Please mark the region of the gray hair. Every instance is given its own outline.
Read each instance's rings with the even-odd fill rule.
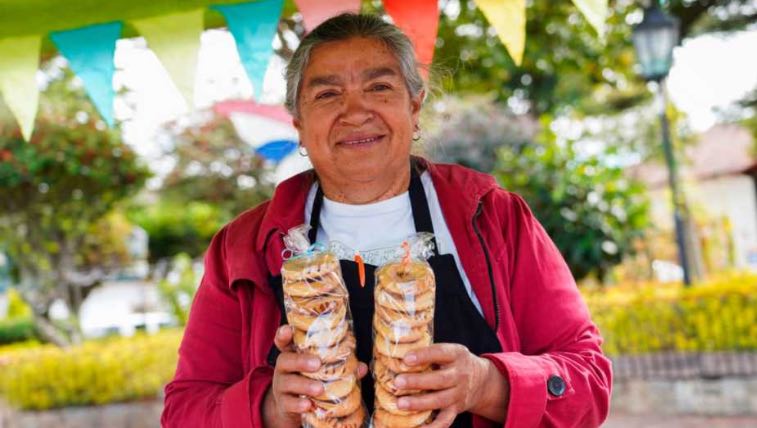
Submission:
[[[418,70],[419,65],[416,60],[414,49],[411,41],[400,29],[376,16],[360,14],[345,13],[329,19],[318,26],[303,39],[295,51],[286,69],[286,108],[295,118],[299,117],[298,99],[304,71],[309,62],[312,51],[315,47],[328,42],[345,40],[355,37],[371,38],[380,40],[393,52],[397,59],[407,88],[411,96],[418,96],[425,88],[425,84]]]

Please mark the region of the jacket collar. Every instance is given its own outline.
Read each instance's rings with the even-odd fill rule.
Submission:
[[[315,173],[310,170],[289,178],[276,187],[274,194],[265,211],[256,237],[255,248],[258,254],[264,254],[270,274],[274,275],[280,271],[283,246],[282,237],[291,228],[304,223],[304,206],[309,191],[315,180]],[[451,229],[459,229],[448,223],[453,222],[463,227],[468,224],[484,195],[497,187],[496,181],[489,175],[456,165],[446,164],[435,164],[423,158],[416,157],[417,164],[430,173],[446,220]],[[461,209],[451,209],[456,207]]]

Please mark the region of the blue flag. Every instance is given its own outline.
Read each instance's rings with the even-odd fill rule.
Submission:
[[[114,126],[113,109],[113,102],[115,94],[112,83],[113,75],[115,70],[114,57],[116,41],[120,37],[123,23],[118,22],[100,24],[73,30],[51,33],[50,37],[61,54],[68,60],[70,68],[82,81],[87,93],[104,120],[110,126]]]
[[[283,0],[262,0],[247,3],[212,6],[212,8],[219,11],[225,18],[228,27],[234,38],[241,61],[252,84],[254,96],[258,99],[261,95],[265,73],[271,56],[273,52],[272,43],[282,11]]]

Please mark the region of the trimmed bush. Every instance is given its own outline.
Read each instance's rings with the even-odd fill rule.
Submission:
[[[12,319],[0,320],[0,345],[3,345],[36,339],[36,332],[33,320],[30,318],[16,318]]]
[[[651,353],[669,351],[700,352],[723,351],[757,351],[757,274],[733,273],[689,288],[684,288],[680,285],[660,284],[655,283],[632,286],[618,286],[605,290],[583,290],[593,317],[605,338],[604,349],[608,355]]]
[[[131,338],[113,338],[89,342],[82,345],[63,349],[50,345],[28,346],[11,346],[0,349],[0,394],[13,406],[27,410],[39,410],[69,406],[90,405],[153,398],[159,395],[161,389],[173,376],[177,360],[177,351],[182,332],[174,330],[151,335],[138,335]]]

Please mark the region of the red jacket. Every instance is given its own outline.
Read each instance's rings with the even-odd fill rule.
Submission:
[[[611,365],[600,349],[601,339],[561,255],[521,198],[499,188],[492,177],[458,166],[427,163],[444,215],[464,268],[483,309],[485,319],[495,331],[505,352],[486,355],[509,380],[510,398],[505,427],[592,427],[600,425],[608,413],[611,388]],[[194,301],[179,352],[179,360],[175,378],[166,387],[162,424],[166,427],[263,427],[260,406],[271,381],[273,370],[266,361],[280,318],[276,300],[267,282],[267,277],[278,273],[281,267],[282,235],[290,228],[304,222],[304,203],[313,178],[305,172],[278,185],[272,199],[246,212],[226,226],[215,236],[205,256],[205,272]],[[547,379],[552,375],[560,375],[568,385],[566,391],[560,398],[548,394]],[[478,417],[473,424],[477,428],[497,425]]]

